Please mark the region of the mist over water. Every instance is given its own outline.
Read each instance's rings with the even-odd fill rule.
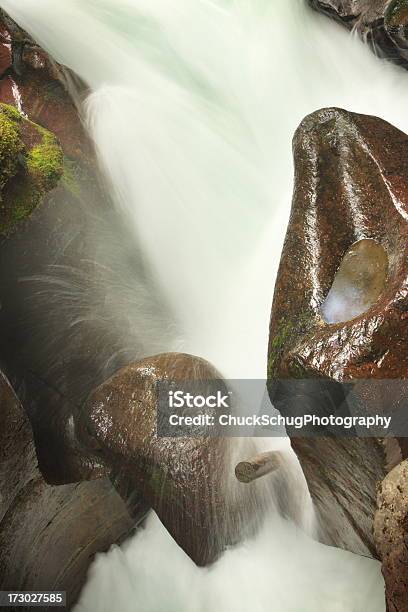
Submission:
[[[377,115],[408,132],[408,81],[404,72],[375,58],[367,48],[336,25],[306,8],[303,0],[13,0],[0,0],[0,4],[57,59],[80,75],[93,92],[85,102],[86,119],[117,206],[126,219],[151,276],[167,300],[181,332],[176,348],[207,358],[228,378],[263,378],[266,374],[268,324],[275,278],[289,213],[293,185],[291,139],[303,116],[325,106],[339,106],[353,111]],[[297,528],[275,515],[272,501],[271,515],[257,537],[226,553],[211,569],[197,569],[172,540],[154,515],[132,542],[98,557],[76,611],[141,610],[145,612],[267,612],[303,612],[384,611],[383,584],[378,563],[314,543]],[[300,523],[310,522],[310,507],[303,479],[286,441],[262,441],[264,447],[278,444],[287,449],[292,491],[288,504],[302,503],[305,509]],[[108,237],[95,235],[94,251],[100,251]],[[137,308],[131,307],[136,327],[140,324]]]

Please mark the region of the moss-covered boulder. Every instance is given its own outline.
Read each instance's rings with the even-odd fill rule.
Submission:
[[[63,152],[55,136],[44,128],[28,120],[14,107],[0,103],[0,235],[8,235],[15,229],[18,222],[28,217],[39,204],[46,193],[56,187],[63,173]]]
[[[18,157],[23,149],[23,144],[21,140],[19,127],[18,123],[21,117],[14,108],[4,105],[0,114],[0,189],[3,189],[8,180],[16,174],[18,169]]]

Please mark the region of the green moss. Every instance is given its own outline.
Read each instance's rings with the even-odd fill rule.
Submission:
[[[24,118],[14,107],[0,103],[0,234],[6,235],[12,232],[17,223],[29,216],[34,209],[40,204],[45,194],[56,186],[63,173],[64,167],[62,151],[55,136],[47,130]]]
[[[19,163],[18,159],[24,148],[21,138],[20,127],[21,116],[14,108],[4,104],[0,104],[0,189],[3,189],[8,180],[14,176],[17,172]]]
[[[27,218],[37,206],[41,200],[41,192],[38,190],[33,188],[33,186],[27,177],[21,176],[10,198],[9,229],[17,222]]]
[[[20,112],[14,107],[10,105],[2,103],[0,103],[0,107],[1,113],[5,115],[7,118],[19,124],[22,120],[22,116]]]
[[[286,350],[296,339],[300,333],[303,333],[308,326],[311,318],[308,313],[303,313],[297,317],[295,321],[288,319],[282,318],[277,326],[277,332],[273,338],[269,349],[268,362],[268,379],[272,380],[277,378],[278,373],[284,350]],[[300,364],[294,361],[290,365],[290,374],[295,378],[301,378],[305,375],[304,370]]]
[[[294,329],[294,325],[292,321],[281,319],[281,320],[278,326],[278,333],[274,336],[269,350],[268,363],[268,378],[271,379],[276,378],[278,368],[282,355],[283,349],[287,342],[287,341],[291,336]]]
[[[38,127],[38,130],[42,137],[42,143],[34,148],[27,154],[27,167],[30,174],[39,187],[44,191],[48,191],[54,188],[57,184],[63,173],[64,168],[63,161],[63,154],[57,140],[53,134],[42,128]]]
[[[295,357],[290,363],[288,367],[290,376],[296,379],[301,379],[308,378],[308,374],[305,369],[304,365],[296,358]]]
[[[29,200],[30,204],[31,205],[27,206],[27,201],[20,204],[18,204],[13,208],[12,213],[12,220],[14,221],[18,221],[22,220],[28,216],[32,211],[33,207],[32,204],[32,200]]]

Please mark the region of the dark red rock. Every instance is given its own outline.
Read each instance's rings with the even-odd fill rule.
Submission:
[[[277,369],[280,375],[293,375],[298,369],[338,379],[371,378],[398,378],[408,373],[408,354],[405,340],[408,329],[407,259],[408,249],[408,191],[406,182],[408,174],[408,137],[385,121],[336,109],[323,109],[304,119],[294,138],[295,184],[292,212],[281,261],[272,314],[269,372],[272,377]],[[386,287],[380,299],[366,314],[350,322],[333,326],[325,324],[320,309],[330,289],[336,272],[349,248],[359,240],[368,238],[378,241],[388,255],[390,265]],[[284,340],[284,352],[278,343]],[[282,331],[286,321],[287,329]]]
[[[0,101],[7,104],[15,106],[17,109],[18,103],[18,99],[16,86],[11,76],[7,76],[0,80]]]
[[[390,379],[396,381],[408,378],[408,204],[408,137],[385,121],[336,109],[323,109],[307,117],[297,131],[294,139],[295,183],[292,209],[275,290],[270,329],[268,374],[272,395],[276,379],[324,379],[341,382],[354,381],[355,388],[367,410],[380,413],[385,408],[398,407],[402,392],[395,382],[391,387],[395,396],[385,395],[370,380]],[[327,541],[357,553],[378,556],[372,533],[373,518],[376,506],[376,488],[390,469],[408,455],[407,438],[381,440],[356,438],[298,438],[290,431],[292,445],[305,473]],[[384,251],[385,262],[379,278],[371,277],[366,287],[370,287],[371,296],[362,312],[348,320],[329,324],[323,315],[328,295],[344,257],[354,248],[356,252],[367,239]],[[370,274],[371,266],[366,266],[365,273]]]
[[[9,39],[9,35],[6,29],[0,26],[0,78],[4,75],[11,69],[12,65],[11,43]]]
[[[59,65],[20,28],[4,11],[0,9],[0,68],[3,60],[5,71],[0,70],[0,101],[13,105],[23,112],[33,121],[42,125],[54,133],[63,145],[65,154],[72,159],[86,165],[93,163],[93,149],[78,117],[78,111],[67,91],[67,83],[76,78],[64,67]],[[16,49],[19,49],[18,66],[16,66]]]
[[[309,5],[316,10],[325,14],[339,22],[350,30],[356,31],[364,41],[368,43],[377,55],[390,59],[408,69],[408,4],[406,0],[307,0]]]

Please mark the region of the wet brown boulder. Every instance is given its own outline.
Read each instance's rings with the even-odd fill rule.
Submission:
[[[93,392],[83,406],[76,422],[77,436],[84,450],[102,457],[107,464],[151,505],[174,539],[198,565],[206,565],[215,560],[228,544],[234,543],[254,528],[262,502],[254,497],[263,483],[249,487],[236,481],[234,473],[235,461],[233,440],[210,436],[205,428],[197,427],[190,436],[176,437],[162,437],[157,434],[157,420],[158,384],[164,381],[182,384],[187,381],[194,382],[205,396],[209,381],[215,381],[225,390],[220,374],[207,362],[197,357],[183,354],[164,354],[142,360],[123,368]]]
[[[268,370],[269,385],[273,397],[274,381],[281,379],[312,379],[339,382],[352,381],[363,403],[374,413],[397,406],[401,399],[398,385],[392,385],[396,397],[372,390],[371,380],[408,379],[408,354],[406,342],[408,325],[408,137],[383,120],[331,108],[317,111],[303,121],[294,138],[295,182],[292,210],[277,280],[271,317]],[[389,470],[408,455],[406,438],[381,440],[376,438],[300,438],[290,431],[292,445],[305,473],[324,533],[326,541],[360,554],[378,556],[372,530],[377,495],[376,488]]]
[[[336,20],[349,29],[357,32],[363,40],[369,44],[377,55],[390,59],[408,69],[408,0],[307,0],[310,6]]]
[[[404,461],[392,470],[380,485],[378,495],[378,509],[375,516],[374,527],[374,534],[377,546],[383,562],[383,573],[387,589],[388,612],[408,612],[408,462]]]
[[[146,509],[142,502],[134,502],[130,510],[118,495],[108,479],[104,479],[56,487],[47,485],[38,469],[31,427],[23,409],[4,375],[0,371],[0,590],[67,590],[68,607],[74,603],[85,581],[88,568],[97,552],[106,550],[115,542],[120,541],[128,535]]]

